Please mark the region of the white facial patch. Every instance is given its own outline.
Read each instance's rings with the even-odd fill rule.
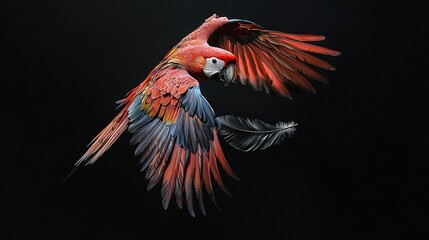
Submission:
[[[215,57],[211,57],[206,59],[206,63],[204,68],[203,71],[205,75],[209,78],[213,75],[217,73],[220,73],[221,71],[224,67],[224,61],[219,59]]]

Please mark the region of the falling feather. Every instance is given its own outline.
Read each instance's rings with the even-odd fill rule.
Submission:
[[[289,138],[296,130],[295,126],[299,125],[294,122],[284,123],[286,122],[279,122],[274,125],[269,124],[257,119],[254,120],[237,117],[230,115],[217,117],[218,127],[219,132],[230,145],[237,149],[245,152],[252,151],[259,149],[263,150],[271,146],[279,144],[288,134]]]

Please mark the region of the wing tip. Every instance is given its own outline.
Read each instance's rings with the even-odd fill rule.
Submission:
[[[330,54],[327,55],[334,56],[340,56],[342,53],[340,51],[334,50],[330,50],[332,51],[334,51]]]
[[[229,22],[227,23],[239,23],[241,22],[246,23],[253,24],[257,25],[253,22],[248,20],[240,19],[231,19],[227,21]]]
[[[196,218],[195,212],[193,211],[194,212],[188,211],[190,215],[194,218]]]

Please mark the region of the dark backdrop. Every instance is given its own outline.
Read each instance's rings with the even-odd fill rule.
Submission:
[[[2,115],[1,174],[1,239],[164,239],[168,238],[209,239],[413,239],[427,236],[428,164],[427,118],[423,113],[427,105],[427,92],[423,92],[424,61],[417,61],[427,38],[417,36],[423,28],[417,10],[424,7],[410,2],[317,1],[313,0],[289,1],[189,1],[163,2],[86,0],[82,1],[2,1],[1,46],[4,61],[1,72]],[[225,16],[251,20],[267,28],[288,32],[322,34],[328,37],[321,45],[341,50],[341,57],[324,57],[339,68],[336,72],[321,71],[331,82],[330,86],[313,82],[319,94],[294,94],[294,101],[254,92],[250,87],[238,86],[223,87],[217,83],[204,83],[201,88],[218,115],[231,114],[273,122],[294,120],[299,123],[298,133],[291,139],[265,151],[242,153],[223,143],[224,151],[231,165],[242,181],[237,182],[224,177],[234,198],[217,191],[220,212],[206,199],[208,216],[197,215],[195,219],[173,205],[165,212],[162,207],[159,187],[150,192],[145,190],[147,184],[128,143],[130,137],[127,133],[94,165],[82,169],[65,183],[61,182],[85,150],[86,144],[116,115],[114,102],[143,80],[169,49],[213,13]]]

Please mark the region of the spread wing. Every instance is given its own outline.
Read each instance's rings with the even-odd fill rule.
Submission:
[[[166,209],[174,193],[177,204],[182,209],[183,198],[185,198],[190,215],[195,216],[193,201],[194,191],[202,213],[205,214],[203,199],[203,185],[215,204],[212,182],[212,177],[221,188],[227,192],[219,173],[218,162],[231,177],[236,178],[223,155],[217,135],[215,115],[210,105],[202,95],[197,80],[190,76],[186,70],[180,68],[168,67],[157,73],[154,80],[139,94],[135,98],[129,108],[128,113],[130,125],[128,129],[133,135],[130,143],[136,145],[135,155],[139,155],[143,166],[141,171],[146,171],[146,178],[149,179],[148,190],[152,189],[156,184],[162,180],[162,204]]]
[[[229,20],[228,23],[215,30],[208,40],[210,45],[222,48],[231,52],[237,57],[235,76],[233,82],[245,85],[250,84],[255,90],[260,91],[264,90],[268,93],[277,93],[283,96],[291,98],[289,91],[299,92],[301,88],[315,94],[315,90],[306,78],[310,78],[324,82],[327,80],[313,69],[310,65],[329,70],[336,70],[333,66],[326,62],[308,53],[313,53],[336,56],[341,52],[306,43],[324,40],[324,36],[300,34],[292,34],[269,30],[264,29],[260,26],[248,21],[242,20]]]

